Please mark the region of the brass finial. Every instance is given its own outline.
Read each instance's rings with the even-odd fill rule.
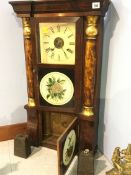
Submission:
[[[30,18],[23,18],[23,23],[24,33],[24,37],[28,39],[29,37],[30,39],[31,31],[30,22]]]
[[[33,98],[29,98],[28,101],[28,106],[33,107],[35,106],[35,100]]]
[[[86,32],[87,37],[90,39],[95,39],[98,34],[98,30],[96,26],[97,24],[98,16],[88,16],[87,19],[87,23],[88,25],[85,32]]]

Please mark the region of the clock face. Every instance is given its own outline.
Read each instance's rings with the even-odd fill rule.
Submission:
[[[63,164],[66,166],[70,163],[71,159],[72,159],[75,148],[76,142],[76,135],[75,130],[71,130],[67,136],[64,146],[63,153]]]
[[[41,63],[48,64],[69,64],[74,65],[75,63],[75,48],[76,30],[75,23],[39,23],[40,39],[40,47],[41,59]]]
[[[69,77],[68,78],[65,74],[58,72],[52,72],[47,74],[41,79],[40,84],[40,90],[41,96],[42,96],[44,100],[53,105],[63,105],[69,102],[73,96],[74,92],[74,89],[73,84]]]

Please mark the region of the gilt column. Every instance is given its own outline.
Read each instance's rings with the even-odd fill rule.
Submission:
[[[35,106],[34,90],[33,85],[34,81],[33,83],[33,69],[32,54],[32,50],[31,35],[30,19],[31,18],[22,18],[23,22],[24,39],[25,53],[26,68],[27,80],[27,84],[28,100],[28,106],[31,107]]]
[[[97,23],[98,19],[98,16],[88,16],[86,20],[86,28],[85,32],[86,38],[85,55],[85,59],[84,64],[85,62],[84,73],[84,88],[83,105],[82,114],[85,116],[90,117],[94,116],[94,100],[95,90],[96,72],[97,55],[96,52],[96,41],[98,33]]]
[[[25,106],[25,108],[27,111],[27,133],[29,136],[30,140],[30,144],[34,146],[39,146],[40,142],[40,138],[42,137],[40,133],[40,127],[38,127],[38,121],[40,117],[40,112],[39,114],[35,107],[36,106],[35,99],[34,84],[33,73],[34,71],[33,66],[32,51],[31,34],[30,18],[26,17],[27,18],[22,18],[23,22],[24,41],[25,53],[26,71],[27,81],[27,85],[28,101],[28,105]]]

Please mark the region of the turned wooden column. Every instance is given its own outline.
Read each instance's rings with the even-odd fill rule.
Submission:
[[[97,61],[96,48],[96,40],[98,33],[97,25],[98,17],[99,16],[87,16],[87,17],[86,21],[87,25],[85,32],[86,38],[85,55],[84,79],[84,90],[83,103],[83,107],[82,114],[85,116],[89,117],[94,115],[94,100],[95,90],[96,72],[96,65]]]
[[[31,107],[35,106],[34,92],[33,83],[33,69],[32,54],[32,50],[31,35],[30,19],[31,18],[22,18],[23,22],[24,39],[25,54],[26,70],[27,80],[27,84],[28,100],[28,106]]]

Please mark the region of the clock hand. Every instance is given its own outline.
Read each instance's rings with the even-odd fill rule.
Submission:
[[[66,58],[68,59],[68,57],[66,53],[63,48],[62,46],[62,50]]]

